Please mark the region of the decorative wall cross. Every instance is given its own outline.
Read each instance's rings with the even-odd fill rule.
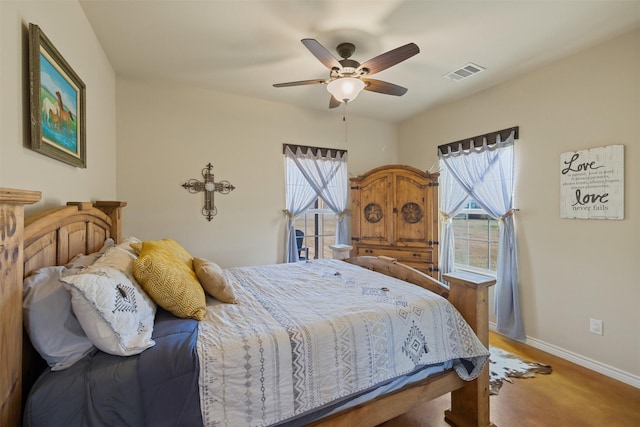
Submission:
[[[191,193],[197,193],[203,191],[205,196],[204,206],[202,210],[202,213],[210,222],[217,213],[217,209],[214,204],[214,192],[218,192],[222,194],[227,194],[236,188],[227,181],[214,182],[214,176],[212,172],[213,165],[209,163],[202,170],[204,181],[202,182],[195,179],[191,179],[181,185]]]

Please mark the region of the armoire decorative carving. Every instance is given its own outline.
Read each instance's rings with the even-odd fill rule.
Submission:
[[[389,165],[373,169],[360,176],[351,179],[352,217],[352,236],[353,256],[385,256],[395,258],[400,262],[432,276],[438,279],[438,173],[430,174],[410,166],[400,165]]]

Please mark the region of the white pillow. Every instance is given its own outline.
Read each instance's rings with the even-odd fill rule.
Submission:
[[[71,366],[95,348],[84,332],[81,326],[71,309],[71,297],[60,280],[64,274],[68,272],[64,266],[56,266],[42,268],[36,271],[23,282],[23,315],[26,330],[34,347],[53,370],[62,370]]]
[[[118,246],[128,251],[133,255],[137,257],[137,255],[134,251],[130,246],[131,243],[139,243],[142,241],[141,240],[135,237],[131,236],[127,236],[116,246]]]
[[[70,291],[73,310],[86,334],[94,345],[106,353],[124,356],[138,354],[156,343],[151,339],[156,308],[155,304],[129,276],[122,271],[106,266],[97,266],[95,262],[91,267],[77,274],[64,277],[65,287]],[[108,255],[112,248],[103,257]]]
[[[135,280],[133,274],[133,262],[138,256],[131,250],[129,245],[132,240],[127,240],[127,241],[111,247],[107,249],[105,253],[92,264],[92,267],[110,267],[123,272],[133,281]]]
[[[74,274],[87,267],[91,265],[96,261],[111,247],[115,246],[115,241],[111,238],[107,238],[104,243],[101,249],[97,252],[92,253],[87,255],[83,254],[79,254],[77,255],[65,265],[67,270],[65,274]]]

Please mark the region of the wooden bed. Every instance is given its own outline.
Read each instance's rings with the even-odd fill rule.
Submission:
[[[2,345],[0,353],[0,427],[20,426],[23,398],[41,371],[42,361],[24,336],[22,324],[22,279],[41,267],[65,264],[77,254],[96,252],[107,237],[111,237],[118,243],[122,237],[122,212],[125,202],[69,203],[65,206],[48,210],[24,219],[24,205],[36,203],[41,197],[40,192],[0,188],[0,271],[3,275],[0,290],[0,338]],[[316,422],[313,426],[374,426],[409,411],[419,403],[451,392],[451,408],[443,415],[449,424],[462,427],[471,426],[482,427],[491,426],[489,415],[488,365],[475,381],[465,382],[452,370],[440,374]],[[448,298],[474,330],[482,343],[488,346],[488,313],[487,302],[488,288],[496,282],[484,276],[451,274],[445,276],[449,284],[449,289],[428,276],[385,257],[359,257],[348,259],[351,263],[416,284]]]

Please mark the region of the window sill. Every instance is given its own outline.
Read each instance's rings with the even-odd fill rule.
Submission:
[[[495,278],[497,277],[497,272],[495,271],[488,270],[479,268],[475,268],[470,266],[456,266],[454,270],[455,271],[468,272],[490,277]]]

